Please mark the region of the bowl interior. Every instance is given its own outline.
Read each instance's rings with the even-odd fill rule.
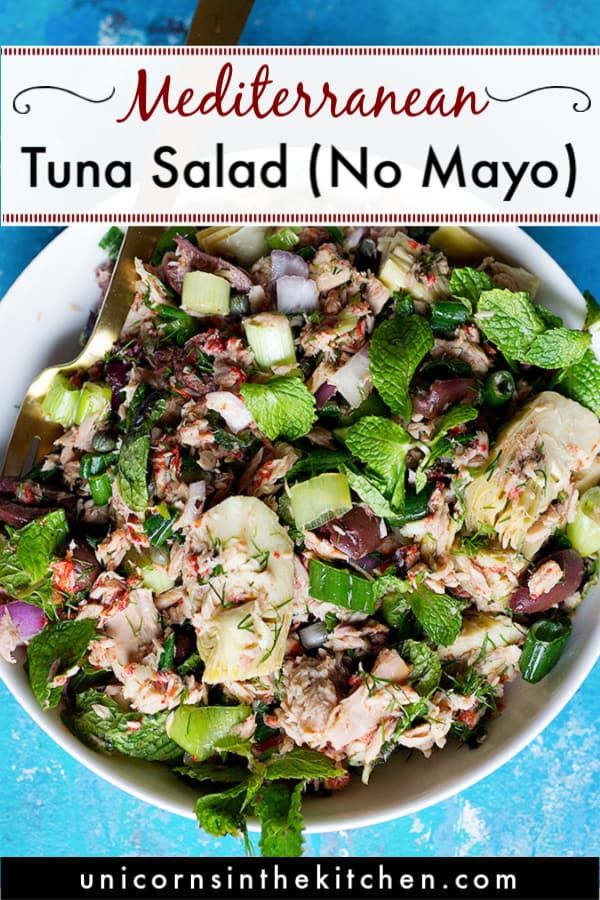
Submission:
[[[408,763],[400,754],[374,772],[367,788],[356,778],[346,790],[327,798],[307,798],[304,808],[308,830],[321,832],[372,824],[415,812],[456,793],[493,771],[531,741],[557,714],[579,686],[595,662],[600,644],[600,589],[593,590],[578,612],[568,649],[553,672],[537,686],[518,681],[508,687],[506,713],[490,725],[488,740],[476,752],[450,747],[427,760],[420,754],[413,754]],[[104,229],[82,226],[64,231],[27,268],[0,303],[0,333],[2,340],[0,359],[0,461],[4,454],[20,402],[34,376],[46,365],[71,359],[78,337],[98,296],[94,281],[94,268],[103,258],[96,244]],[[33,697],[23,667],[0,662],[0,674],[10,691],[38,724],[71,755],[105,779],[140,798],[179,815],[191,817],[196,794],[162,766],[124,759],[103,757],[87,749],[68,732],[57,713],[42,713]],[[470,228],[486,240],[505,258],[517,262],[538,274],[542,283],[539,299],[572,326],[580,326],[585,311],[582,297],[565,273],[528,235],[514,227],[493,227]]]

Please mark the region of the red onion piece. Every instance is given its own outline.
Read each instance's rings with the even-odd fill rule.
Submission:
[[[22,505],[6,500],[0,500],[0,521],[13,527],[21,527],[38,518],[54,510],[52,507],[42,507],[27,505]]]
[[[337,392],[335,386],[325,382],[319,387],[315,393],[315,400],[318,409],[321,409]]]
[[[356,560],[356,564],[362,569],[367,572],[372,572],[384,563],[383,559],[380,556],[373,554],[369,554]]]
[[[302,277],[291,275],[285,275],[278,279],[276,284],[277,306],[278,311],[287,314],[302,312],[310,312],[318,309],[318,290],[314,281]]]
[[[538,563],[534,572],[538,570],[544,563],[551,561],[557,562],[563,573],[561,581],[548,591],[533,598],[527,586],[520,586],[510,599],[510,606],[514,611],[529,614],[544,611],[562,602],[578,590],[583,579],[584,571],[583,561],[580,555],[572,549],[558,551],[546,557]]]
[[[333,546],[345,553],[352,559],[361,559],[373,552],[380,545],[382,540],[380,520],[368,512],[364,507],[356,506],[341,517],[333,520],[324,525],[321,530]]]
[[[455,378],[446,380],[437,380],[433,382],[427,392],[417,392],[413,397],[413,411],[428,419],[433,418],[443,412],[447,407],[460,402],[474,403],[477,399],[479,393],[476,380],[472,378]]]
[[[45,627],[47,620],[43,610],[36,606],[16,600],[14,600],[0,606],[0,620],[7,614],[8,614],[20,633],[20,645],[26,643],[37,634]]]
[[[301,256],[287,251],[273,250],[271,254],[271,272],[273,282],[284,276],[297,276],[303,278],[307,278],[309,273],[309,268],[307,262]]]

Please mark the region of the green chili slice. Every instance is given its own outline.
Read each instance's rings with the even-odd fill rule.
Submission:
[[[486,380],[484,387],[484,400],[491,406],[495,407],[503,405],[509,401],[514,395],[516,388],[514,379],[511,373],[506,370],[501,370],[491,374]]]

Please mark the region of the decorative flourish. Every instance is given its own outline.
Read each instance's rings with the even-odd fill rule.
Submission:
[[[12,106],[14,111],[19,114],[28,114],[31,110],[30,104],[26,102],[19,106],[18,101],[23,95],[31,91],[48,90],[63,92],[90,103],[98,104],[106,102],[112,98],[115,94],[115,87],[113,86],[109,95],[100,99],[89,98],[70,89],[53,85],[35,85],[24,89],[18,92],[13,99]]]
[[[582,96],[586,100],[575,100],[572,106],[573,111],[578,112],[587,112],[591,107],[592,102],[590,96],[583,90],[574,86],[562,85],[549,85],[532,89],[511,97],[503,98],[493,96],[486,86],[484,90],[487,96],[493,101],[505,103],[514,101],[538,92],[550,90],[563,90],[572,91]]]

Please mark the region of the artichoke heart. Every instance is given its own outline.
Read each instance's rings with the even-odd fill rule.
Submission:
[[[438,299],[447,297],[449,293],[449,267],[445,256],[439,251],[433,251],[426,245],[422,245],[399,230],[392,238],[386,237],[380,239],[378,247],[382,254],[382,262],[378,277],[391,292],[406,290],[416,299],[429,304]]]
[[[584,477],[600,449],[600,423],[593,413],[576,402],[549,390],[535,397],[504,430],[491,455],[487,466],[465,490],[466,529],[473,532],[482,527],[493,527],[503,548],[512,547],[530,560],[555,530],[565,524],[578,480]]]
[[[471,664],[497,649],[522,643],[526,636],[527,629],[512,621],[510,617],[503,615],[496,616],[478,613],[464,618],[461,630],[453,644],[447,647],[438,648],[438,654],[442,660],[455,660],[460,659]]]
[[[268,506],[255,497],[235,496],[225,500],[205,513],[189,538],[184,569],[184,584],[199,611],[191,618],[198,635],[198,652],[205,665],[204,681],[209,684],[250,679],[274,672],[281,667],[292,616],[294,584],[293,548],[286,531]]]

